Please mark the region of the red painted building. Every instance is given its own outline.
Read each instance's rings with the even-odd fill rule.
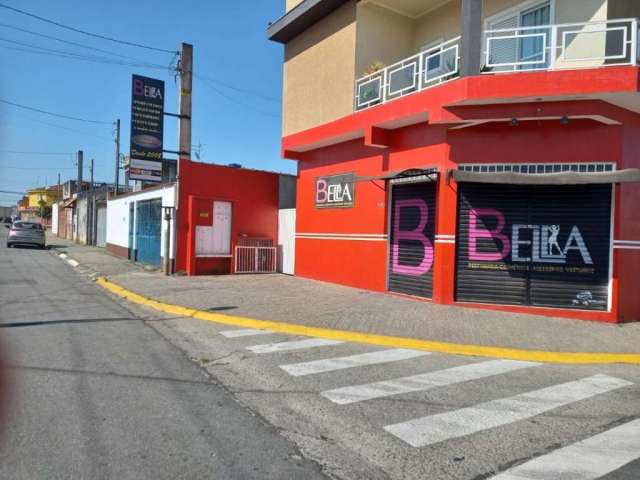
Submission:
[[[491,59],[506,52],[483,52],[484,64],[464,57],[474,53],[474,39],[491,50],[490,33],[477,28],[482,14],[468,10],[471,2],[463,0],[463,33],[454,50],[449,42],[355,81],[354,113],[283,136],[283,157],[298,161],[296,245],[296,275],[367,289],[409,295],[439,303],[613,322],[640,321],[640,297],[636,281],[640,275],[640,112],[640,72],[637,66],[637,20],[623,28],[626,46],[623,56],[592,54],[601,64],[561,66],[543,55],[534,62],[517,57],[491,70]],[[337,2],[320,12],[305,0],[271,27],[270,37],[288,45],[313,24],[335,15]],[[534,33],[553,43],[562,33],[563,25],[550,25],[543,20]],[[606,33],[625,22],[607,20],[573,27],[578,31],[588,27]],[[439,81],[428,83],[432,59],[436,59]],[[552,49],[563,49],[558,56],[568,62],[569,46],[552,44]],[[520,28],[499,32],[502,37],[519,39]],[[448,54],[456,59],[444,77],[441,73]],[[392,78],[401,71],[411,72],[403,78]],[[285,97],[287,90],[287,69],[285,65]],[[607,53],[616,49],[608,43]]]
[[[201,163],[188,160],[179,160],[179,179],[174,183],[163,184],[137,191],[110,197],[107,203],[107,222],[106,249],[114,254],[142,263],[159,267],[164,264],[165,246],[168,238],[172,271],[183,272],[189,275],[239,273],[276,271],[282,258],[290,253],[279,245],[287,240],[287,235],[279,227],[279,218],[283,211],[295,208],[295,176],[237,167]],[[168,224],[163,209],[172,211]]]
[[[180,174],[178,190],[180,210],[178,217],[176,269],[190,274],[231,273],[235,260],[236,246],[249,242],[261,241],[265,245],[276,246],[278,241],[278,215],[281,196],[281,178],[289,176],[271,172],[206,164],[180,159]]]

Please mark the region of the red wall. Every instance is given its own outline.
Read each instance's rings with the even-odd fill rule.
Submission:
[[[195,258],[195,225],[212,225],[212,201],[232,202],[232,226],[231,233],[232,253],[238,240],[242,236],[271,238],[277,245],[279,190],[279,174],[273,173],[200,163],[187,160],[180,160],[179,175],[179,191],[178,236],[176,257],[176,270],[194,274],[230,273],[233,259],[223,258]],[[210,217],[200,217],[199,211],[210,211]]]
[[[435,166],[441,171],[436,206],[436,234],[455,235],[457,194],[454,180],[447,182],[446,172],[460,163],[526,163],[617,162],[619,168],[639,166],[640,138],[640,116],[626,112],[624,125],[607,125],[591,120],[571,120],[568,125],[561,125],[558,120],[524,121],[513,127],[509,122],[491,123],[452,131],[445,125],[420,124],[391,131],[388,136],[389,148],[383,149],[364,146],[362,139],[319,149],[299,155],[299,174],[297,200],[297,233],[387,234],[387,195],[383,181],[365,181],[356,183],[355,207],[344,209],[316,209],[314,198],[316,177],[351,172],[359,176],[377,176],[410,168]],[[296,242],[296,275],[379,291],[386,290],[387,241],[358,241],[298,238]],[[521,307],[508,307],[520,311],[524,309],[550,315],[560,315],[604,321],[640,320],[640,301],[635,284],[640,272],[640,251],[617,250],[615,254],[613,308],[611,313],[570,311]],[[640,215],[634,205],[640,204],[640,189],[636,183],[616,188],[618,192],[615,239],[640,240]],[[455,244],[436,242],[433,301],[440,303],[453,303]],[[575,108],[577,102],[566,102],[567,108]]]

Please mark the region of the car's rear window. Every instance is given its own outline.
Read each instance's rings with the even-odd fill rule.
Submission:
[[[13,225],[15,229],[25,229],[42,230],[42,226],[41,225],[37,223],[25,222],[15,222]]]

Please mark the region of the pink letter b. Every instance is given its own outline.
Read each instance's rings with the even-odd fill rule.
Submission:
[[[495,209],[489,208],[472,209],[469,214],[469,249],[468,254],[470,260],[485,261],[499,261],[504,259],[510,251],[511,247],[508,237],[502,233],[505,225],[505,218],[503,213]],[[492,253],[484,253],[478,252],[477,241],[481,238],[485,238],[498,240],[502,243],[502,248],[500,252]],[[493,230],[489,230],[477,227],[478,218],[483,216],[494,216],[497,220],[497,227]]]
[[[403,274],[413,276],[419,276],[428,272],[433,264],[433,247],[431,241],[425,236],[423,232],[428,220],[428,208],[426,202],[421,199],[396,200],[394,210],[393,240],[392,249],[392,269],[393,273]],[[420,264],[416,266],[400,265],[399,260],[400,240],[413,240],[422,243],[423,247],[423,258]],[[420,219],[418,225],[414,230],[406,231],[400,230],[401,209],[405,207],[415,207],[419,209],[420,213]]]

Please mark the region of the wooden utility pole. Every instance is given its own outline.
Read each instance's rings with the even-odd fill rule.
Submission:
[[[191,155],[191,126],[192,104],[192,83],[193,61],[193,46],[186,43],[182,43],[181,48],[181,55],[179,69],[180,81],[179,140],[179,159],[190,159]]]
[[[116,124],[116,137],[115,141],[116,145],[115,164],[115,193],[117,196],[119,189],[119,181],[120,159],[120,119],[117,119]]]
[[[77,178],[78,186],[77,184],[76,190],[77,192],[81,191],[83,179],[83,152],[84,151],[80,150],[77,153],[77,165],[78,169]]]
[[[89,246],[93,244],[93,223],[94,213],[93,209],[94,189],[94,160],[92,157],[90,164],[90,179],[89,194],[87,198],[87,235],[86,242]]]
[[[180,76],[179,124],[178,159],[176,169],[176,180],[174,194],[174,214],[173,223],[177,226],[180,213],[179,197],[180,179],[180,160],[184,159],[191,160],[191,154],[192,136],[191,132],[192,108],[192,87],[193,65],[193,45],[182,42],[178,72]],[[171,267],[170,258],[170,253],[165,250],[165,274],[170,274]],[[168,219],[167,224],[167,244],[169,243],[170,231],[170,222]],[[166,209],[166,216],[170,217],[170,209]],[[173,255],[177,255],[177,244]]]

